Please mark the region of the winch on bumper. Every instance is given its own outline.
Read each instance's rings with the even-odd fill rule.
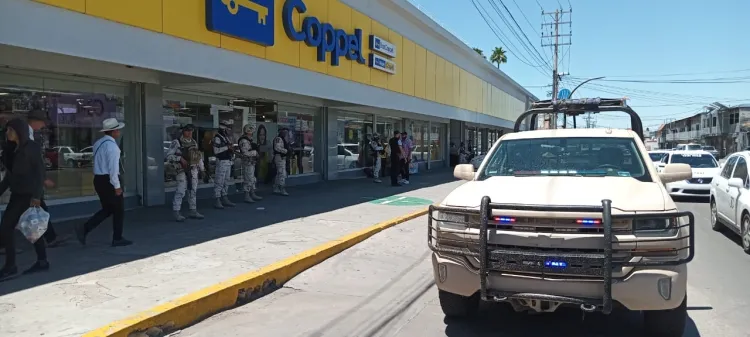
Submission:
[[[428,223],[428,243],[434,253],[432,259],[436,283],[439,289],[462,296],[477,296],[486,301],[508,301],[517,309],[540,312],[553,311],[562,304],[578,306],[585,311],[599,311],[610,313],[616,302],[631,310],[659,310],[672,309],[681,305],[686,293],[687,271],[686,265],[694,257],[694,215],[689,212],[666,212],[613,215],[610,200],[602,200],[602,206],[565,206],[492,204],[489,197],[484,197],[479,209],[431,206]],[[557,222],[574,221],[578,226],[526,226],[518,219],[545,217],[549,214],[557,214],[554,218]],[[635,225],[646,221],[657,222],[662,220],[667,224],[664,229],[644,230]],[[454,215],[453,219],[447,219],[446,214]],[[576,219],[581,213],[589,216]],[[559,214],[571,214],[567,218]]]

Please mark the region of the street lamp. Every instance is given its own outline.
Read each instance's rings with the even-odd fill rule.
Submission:
[[[572,90],[569,96],[571,98],[573,97],[573,93],[584,84],[594,80],[597,80],[605,78],[604,76],[600,77],[592,78],[586,80],[582,82]]]

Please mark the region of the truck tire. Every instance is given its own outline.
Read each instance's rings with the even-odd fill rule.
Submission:
[[[479,298],[477,294],[467,297],[451,293],[439,289],[439,299],[442,310],[446,317],[461,318],[473,316],[477,312],[479,304]]]
[[[644,324],[646,335],[654,337],[682,337],[684,333],[687,316],[687,295],[686,294],[683,302],[677,307],[673,309],[650,311],[644,311]]]

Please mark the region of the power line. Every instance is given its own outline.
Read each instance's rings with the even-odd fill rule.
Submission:
[[[498,0],[518,29],[521,33],[525,39],[526,43],[531,47],[538,57],[544,61],[548,66],[550,65],[546,58],[542,55],[530,40],[527,35],[524,31],[520,26],[515,18],[511,12],[502,0]],[[508,27],[511,28],[513,27]]]
[[[475,0],[471,0],[472,3],[477,11],[496,37],[497,37],[501,44],[503,44],[510,54],[516,56],[516,59],[529,66],[533,68],[538,72],[544,76],[547,76],[540,68],[543,66],[531,64],[529,60],[521,55],[515,53],[513,50],[517,48],[510,41],[500,30],[499,32],[499,26],[497,32],[490,22],[485,16],[485,12],[489,15],[484,7]],[[507,48],[509,43],[514,48]]]
[[[718,71],[704,72],[682,73],[663,74],[649,75],[606,75],[607,78],[638,78],[659,77],[663,77],[686,76],[700,75],[713,74],[731,73],[744,72],[750,72],[750,69],[739,69],[735,70]]]
[[[533,45],[528,46],[516,30],[511,24],[503,13],[498,6],[494,0],[488,0],[490,5],[495,11],[508,29],[526,51],[531,58],[534,58],[539,64],[544,66],[551,70],[551,66],[549,64]],[[525,34],[522,29],[521,32],[525,37]]]

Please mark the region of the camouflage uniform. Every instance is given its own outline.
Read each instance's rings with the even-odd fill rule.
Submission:
[[[222,209],[225,207],[233,207],[236,205],[230,201],[228,197],[228,189],[231,178],[231,171],[234,151],[232,142],[230,137],[231,123],[227,121],[221,121],[219,131],[213,138],[213,148],[216,159],[216,164],[214,180],[214,192],[216,200],[214,206],[216,209]]]
[[[273,141],[273,149],[274,155],[273,160],[277,171],[276,174],[273,190],[274,193],[286,196],[289,196],[285,189],[285,185],[287,174],[286,161],[286,157],[288,153],[288,147],[284,132],[289,130],[285,128],[281,128],[279,136],[275,137]]]
[[[256,182],[255,171],[258,160],[258,144],[252,141],[252,133],[255,129],[250,125],[247,125],[243,128],[244,134],[238,141],[242,161],[243,185],[245,196],[244,201],[248,203],[253,203],[263,199],[255,193],[256,189]]]
[[[185,220],[185,217],[180,214],[183,199],[187,193],[190,212],[188,213],[188,217],[195,219],[202,219],[205,217],[197,212],[197,191],[199,179],[199,172],[205,171],[201,154],[196,141],[191,137],[185,137],[184,135],[172,141],[167,157],[167,162],[176,173],[177,188],[173,200],[173,210],[176,221],[180,222]],[[182,131],[192,131],[192,125],[187,125]],[[183,160],[187,166],[183,166]]]

